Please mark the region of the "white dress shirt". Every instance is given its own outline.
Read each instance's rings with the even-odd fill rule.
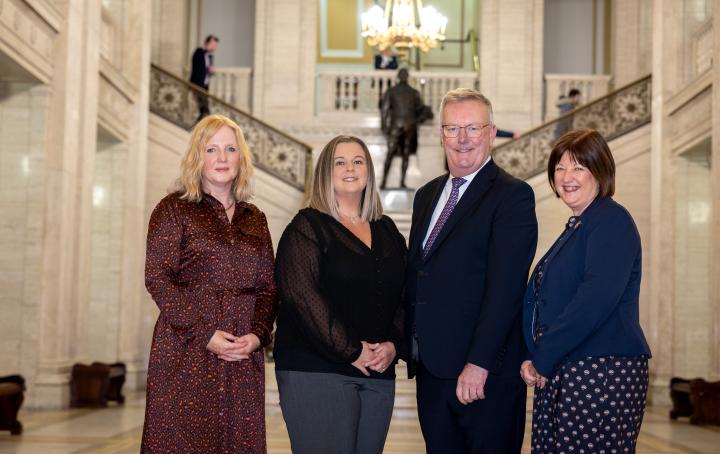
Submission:
[[[450,196],[452,189],[452,179],[454,177],[451,173],[450,176],[447,180],[442,192],[433,212],[429,226],[422,244],[423,249],[436,223]],[[459,203],[464,193],[480,170],[490,161],[491,156],[488,156],[484,163],[480,167],[478,170],[462,178],[467,182],[460,186],[457,203]]]

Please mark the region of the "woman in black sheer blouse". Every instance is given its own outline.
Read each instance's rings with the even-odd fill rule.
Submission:
[[[287,227],[279,243],[276,260],[276,278],[280,299],[280,304],[274,353],[281,408],[288,428],[293,453],[382,453],[394,402],[394,366],[399,356],[404,356],[401,300],[406,251],[405,241],[390,218],[383,216],[371,159],[366,145],[358,138],[338,135],[325,146],[317,162],[309,207],[301,210]]]

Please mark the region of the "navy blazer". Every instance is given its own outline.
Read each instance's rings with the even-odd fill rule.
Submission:
[[[535,303],[534,284],[537,268],[533,272],[525,294],[523,331],[533,364],[540,374],[549,377],[558,365],[567,360],[579,360],[588,357],[650,355],[650,351],[639,322],[639,296],[641,277],[641,241],[636,225],[627,210],[610,198],[595,199],[578,218],[579,223],[548,252],[539,294],[538,321],[542,334],[535,342],[532,337],[533,311]]]
[[[206,64],[205,56],[207,52],[205,48],[199,47],[194,52],[192,58],[192,65],[191,69],[190,82],[203,88],[208,89],[209,85],[204,82],[208,74],[208,68]],[[214,55],[210,54],[208,59],[211,66],[212,64]]]
[[[526,351],[522,334],[522,302],[529,269],[536,250],[537,232],[534,194],[529,185],[509,175],[490,160],[478,173],[468,187],[433,244],[427,256],[423,257],[422,246],[434,210],[448,178],[447,174],[433,180],[418,190],[414,200],[406,280],[407,326],[416,328],[420,358],[425,368],[438,378],[456,379],[466,364],[471,363],[489,370],[491,374],[517,378],[520,364]],[[414,375],[415,363],[408,363],[410,378]]]

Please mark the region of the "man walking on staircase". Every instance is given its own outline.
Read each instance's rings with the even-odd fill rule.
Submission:
[[[457,89],[446,93],[441,105],[441,143],[447,159],[449,173],[436,178],[418,190],[414,200],[406,279],[406,323],[411,354],[408,369],[410,377],[416,376],[419,419],[428,454],[515,454],[520,452],[524,433],[526,388],[518,373],[525,349],[522,331],[522,304],[529,267],[535,253],[537,234],[534,195],[530,185],[511,176],[492,161],[490,153],[496,132],[490,100],[475,90]]]
[[[219,37],[212,35],[208,35],[205,40],[203,47],[198,47],[194,52],[192,58],[192,65],[190,78],[190,82],[205,90],[205,92],[196,91],[196,97],[199,111],[198,122],[210,113],[209,108],[209,101],[206,93],[209,88],[210,79],[214,72],[213,59],[213,52],[217,49],[219,41]]]

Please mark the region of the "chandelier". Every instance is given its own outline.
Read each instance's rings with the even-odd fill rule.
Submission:
[[[406,57],[409,48],[416,47],[426,52],[430,49],[438,46],[439,42],[444,40],[447,18],[431,6],[422,7],[422,0],[386,0],[385,10],[377,5],[373,6],[361,16],[362,28],[361,36],[366,39],[370,46],[377,46],[381,51],[394,45],[401,57]],[[419,20],[419,25],[416,21],[417,16]]]

